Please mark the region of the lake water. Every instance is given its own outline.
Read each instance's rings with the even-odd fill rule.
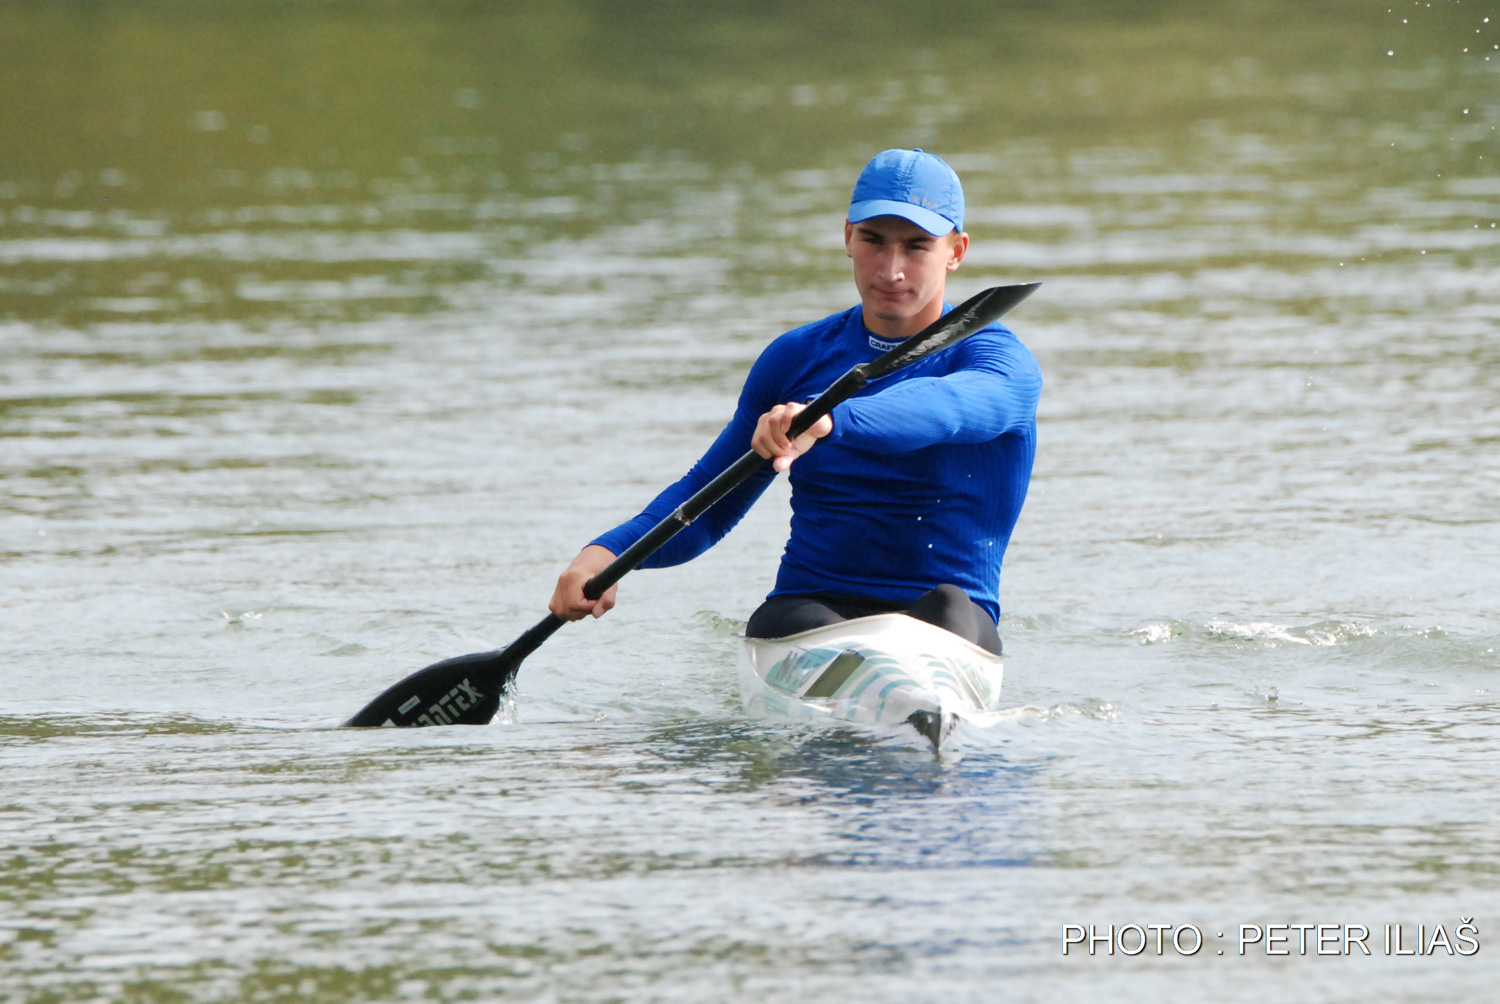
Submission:
[[[536,1000],[541,1001],[1410,1001],[1483,999],[1500,975],[1500,576],[1500,15],[1482,2],[995,3],[870,3],[417,4],[0,4],[0,998],[18,1001]],[[771,584],[787,520],[781,484],[721,546],[690,566],[629,576],[613,615],[561,631],[522,668],[516,722],[488,728],[353,732],[334,727],[389,683],[438,658],[502,646],[540,617],[559,568],[595,533],[629,516],[695,459],[728,414],[746,368],[775,333],[853,302],[839,228],[853,176],[871,153],[895,144],[938,151],[964,175],[974,247],[950,298],[1003,282],[1046,282],[1010,319],[1046,373],[1035,482],[1007,558],[1003,591],[1009,721],[940,760],[894,740],[746,717],[735,686],[736,631]]]

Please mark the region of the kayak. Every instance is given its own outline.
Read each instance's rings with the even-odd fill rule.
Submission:
[[[739,676],[746,712],[800,720],[834,721],[868,725],[910,724],[938,751],[962,720],[982,726],[998,721],[1004,659],[940,627],[897,612],[853,619],[776,639],[745,638]]]

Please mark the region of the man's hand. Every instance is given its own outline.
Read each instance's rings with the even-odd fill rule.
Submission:
[[[584,548],[559,577],[549,608],[556,615],[573,622],[591,614],[596,618],[601,616],[615,605],[618,585],[611,586],[597,601],[585,598],[583,590],[586,583],[610,564],[617,556],[604,547],[591,544]]]
[[[773,460],[773,467],[778,472],[786,471],[796,458],[807,451],[821,438],[832,432],[833,424],[831,416],[826,415],[817,420],[807,431],[794,440],[788,437],[790,426],[797,415],[806,409],[806,405],[797,403],[778,404],[760,417],[751,444],[753,450],[759,455]]]

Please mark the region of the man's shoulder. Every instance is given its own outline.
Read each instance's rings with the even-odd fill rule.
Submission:
[[[785,332],[776,338],[772,344],[784,342],[803,342],[835,336],[846,328],[855,312],[859,309],[857,305],[802,325]]]
[[[850,308],[787,331],[773,339],[760,353],[746,378],[745,390],[759,407],[781,402],[793,391],[806,391],[805,383],[821,380],[829,366],[837,367],[841,362],[837,348],[841,335],[851,318],[851,312],[858,308]]]
[[[783,333],[772,340],[761,353],[760,363],[782,368],[793,360],[827,359],[851,320],[853,314],[858,308],[853,307],[797,327]]]

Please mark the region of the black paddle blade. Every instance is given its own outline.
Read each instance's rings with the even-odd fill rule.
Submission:
[[[498,710],[503,690],[514,678],[522,657],[510,654],[510,648],[496,651],[465,655],[441,661],[412,674],[386,690],[345,723],[343,727],[413,727],[457,724],[488,725]]]
[[[384,692],[345,723],[343,727],[414,727],[458,724],[487,725],[497,712],[503,692],[512,685],[522,661],[567,621],[550,613],[545,618],[503,649],[446,659],[410,675]]]
[[[887,375],[917,360],[963,340],[993,323],[1033,293],[1042,283],[1028,283],[989,288],[970,298],[930,325],[867,365],[865,371],[867,378],[872,380]]]

